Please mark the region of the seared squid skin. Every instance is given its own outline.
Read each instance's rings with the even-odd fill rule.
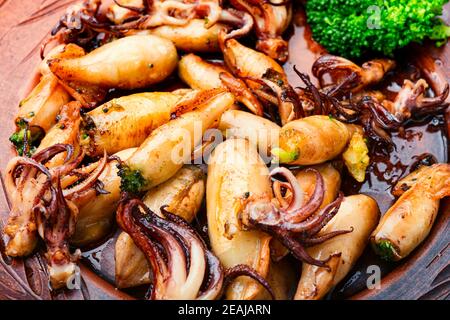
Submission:
[[[84,49],[75,44],[70,43],[66,45],[62,44],[58,45],[51,49],[45,56],[41,62],[39,66],[39,70],[42,75],[52,74],[49,65],[48,61],[55,59],[72,59],[81,57],[87,54]]]
[[[206,29],[204,19],[194,19],[182,26],[169,25],[161,26],[147,30],[139,31],[136,34],[152,34],[172,41],[177,49],[187,52],[197,52],[201,53],[218,52],[220,51],[218,36],[221,31],[225,31],[229,29],[229,27],[223,24],[217,23]]]
[[[232,138],[230,137],[247,139],[252,143],[256,144],[260,153],[269,156],[271,149],[277,147],[279,143],[279,134],[281,129],[278,125],[271,121],[244,111],[236,110],[227,110],[222,116],[219,125],[219,129],[224,133],[227,138]]]
[[[84,107],[89,108],[94,106],[105,98],[107,93],[107,89],[92,85],[70,80],[64,80],[60,75],[53,73],[51,66],[56,60],[57,64],[61,61],[69,61],[83,57],[87,54],[84,49],[75,44],[70,43],[62,47],[58,46],[51,50],[45,59],[41,62],[40,69],[43,74],[49,73],[57,77],[60,83],[64,88],[73,98],[81,103]]]
[[[85,199],[81,202],[77,203],[79,209],[75,231],[70,240],[71,244],[77,247],[82,247],[99,241],[109,234],[114,224],[114,215],[120,199],[120,178],[118,175],[118,161],[112,159],[106,166],[99,178],[103,185],[102,189],[109,193],[103,194],[96,194],[96,190],[92,190],[92,196]],[[131,148],[119,152],[113,155],[124,161],[137,149]]]
[[[147,192],[142,201],[153,211],[158,214],[162,205],[168,205],[167,210],[175,213],[190,223],[192,221],[199,210],[202,202],[205,191],[205,177],[203,171],[199,168],[192,165],[187,165],[182,168],[169,180],[153,188]]]
[[[81,119],[80,114],[81,104],[77,102],[70,102],[63,106],[57,122],[45,135],[36,151],[38,152],[57,144],[67,144],[73,146],[76,154],[80,151],[79,140],[80,127]],[[47,163],[47,166],[52,167],[63,164],[66,153],[62,153],[57,155]]]
[[[146,191],[172,177],[184,164],[189,162],[194,148],[202,142],[203,135],[207,129],[217,124],[223,112],[232,107],[234,103],[234,98],[232,94],[220,89],[198,91],[184,96],[175,108],[176,110],[191,109],[192,111],[185,113],[153,131],[130,158],[125,163],[126,168],[122,175],[122,187],[124,191],[135,192]],[[139,186],[132,187],[126,182],[135,177],[139,178]]]
[[[371,232],[375,227],[379,218],[379,211],[376,201],[365,195],[354,195],[345,198],[337,214],[333,218],[321,231],[318,235],[340,230],[354,230],[351,232],[340,235],[325,242],[306,249],[313,258],[321,259],[332,256],[328,263],[330,270],[304,263],[302,267],[301,276],[294,299],[299,300],[317,300],[323,298],[329,290],[337,284],[346,276],[362,253],[368,241],[369,236]]]
[[[170,120],[172,110],[180,96],[167,92],[153,92],[151,93],[140,93],[114,99],[100,106],[86,114],[85,121],[89,128],[85,128],[85,131],[89,137],[88,155],[93,156],[100,156],[105,150],[108,154],[112,154],[128,148],[138,147],[148,136],[152,131]],[[84,145],[86,141],[82,141]]]
[[[311,116],[293,121],[283,126],[280,132],[280,149],[271,151],[279,158],[280,162],[299,165],[310,165],[319,164],[330,160],[336,157],[343,152],[352,134],[345,124],[333,118],[326,116]]]
[[[206,62],[201,58],[193,54],[188,54],[181,58],[178,69],[179,77],[192,88],[202,90],[221,88],[228,89],[235,95],[235,99],[242,103],[250,110],[261,117],[263,114],[263,107],[244,82],[231,75],[225,67]]]
[[[205,178],[202,170],[194,166],[185,166],[176,173],[172,178],[160,185],[148,191],[142,201],[153,211],[157,214],[162,216],[160,208],[165,205],[179,216],[183,218],[189,222],[192,221],[199,210],[205,193]],[[122,288],[134,287],[151,282],[150,277],[148,264],[144,254],[134,243],[131,237],[127,233],[123,232],[118,237],[115,248],[115,274],[117,287]]]
[[[264,233],[256,230],[246,231],[242,229],[238,214],[242,208],[244,200],[250,196],[256,196],[271,195],[271,189],[268,170],[254,146],[244,139],[229,139],[222,143],[215,149],[209,162],[207,184],[207,212],[209,237],[213,253],[218,257],[226,269],[239,264],[247,264],[257,271],[262,277],[266,277],[269,271],[270,253],[269,244],[271,237]],[[264,289],[254,281],[247,278],[238,277],[232,282],[226,292],[226,298],[232,300],[244,300],[255,299]]]
[[[104,45],[83,56],[76,58],[58,58],[49,60],[48,64],[52,72],[59,78],[61,82],[72,88],[72,94],[77,91],[87,89],[88,96],[84,102],[89,106],[99,101],[104,95],[100,93],[96,96],[96,91],[100,92],[110,88],[131,89],[142,88],[160,82],[170,75],[176,67],[178,60],[176,48],[170,40],[151,35],[137,35],[119,39]],[[83,99],[83,94],[76,94],[74,98]]]
[[[406,177],[401,183],[407,181],[412,182],[405,186],[408,190],[404,192],[396,202],[386,213],[382,218],[376,229],[371,236],[371,243],[376,253],[388,260],[398,261],[409,255],[428,235],[432,227],[439,210],[439,200],[450,195],[450,164],[436,164],[432,166],[411,174],[411,178]],[[413,178],[416,182],[412,183]]]
[[[19,111],[16,117],[15,123],[18,125],[23,121],[27,122],[30,127],[38,127],[42,129],[46,132],[56,123],[56,117],[59,113],[63,105],[64,105],[70,101],[70,96],[66,91],[59,83],[57,78],[51,74],[47,74],[42,76],[38,84],[29,95],[29,96],[20,102]]]

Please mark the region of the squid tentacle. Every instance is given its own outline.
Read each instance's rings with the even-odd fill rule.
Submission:
[[[249,228],[257,228],[272,235],[282,243],[293,254],[295,258],[304,262],[314,265],[328,268],[327,263],[329,259],[319,260],[312,258],[305,249],[306,247],[324,242],[339,235],[351,232],[347,230],[340,230],[324,234],[317,235],[323,228],[337,213],[343,200],[343,194],[339,192],[339,196],[332,202],[319,211],[317,211],[323,201],[325,191],[323,178],[317,170],[308,169],[316,174],[316,180],[315,189],[307,202],[303,204],[303,192],[298,182],[291,172],[285,168],[276,168],[269,173],[272,176],[280,174],[286,178],[287,182],[283,182],[284,185],[291,185],[287,187],[291,192],[290,203],[286,206],[279,207],[269,199],[265,198],[254,199],[250,198],[246,200],[243,211],[241,215],[241,220],[244,225]],[[273,187],[276,195],[275,189],[279,187],[274,183]],[[300,197],[302,201],[298,201]]]
[[[166,206],[160,207],[165,219],[152,212],[140,199],[128,199],[125,193],[117,212],[117,219],[119,226],[129,233],[136,244],[143,252],[149,262],[154,279],[153,285],[149,291],[149,299],[172,299],[181,297],[193,299],[214,299],[221,296],[227,277],[233,275],[246,275],[253,278],[271,290],[266,281],[248,266],[240,266],[228,275],[221,265],[217,257],[208,250],[204,241],[188,222],[168,211]]]

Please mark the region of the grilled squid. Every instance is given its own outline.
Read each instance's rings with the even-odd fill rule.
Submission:
[[[316,182],[314,190],[309,199],[305,202],[302,188],[293,174],[286,168],[278,167],[269,172],[271,177],[282,176],[285,181],[275,181],[272,187],[275,198],[268,194],[261,196],[251,196],[245,201],[240,213],[240,219],[243,225],[251,229],[259,229],[270,234],[293,254],[296,259],[317,266],[329,269],[328,263],[331,257],[321,260],[309,255],[305,248],[312,245],[324,242],[339,235],[352,232],[348,230],[339,230],[318,235],[323,228],[336,214],[343,199],[342,193],[333,201],[319,210],[324,200],[324,180],[320,173],[311,167],[306,170],[314,172]],[[278,189],[281,185],[292,194],[288,201]]]
[[[131,31],[128,33],[146,34],[150,34],[171,40],[173,42],[177,49],[186,52],[196,52],[200,53],[219,52],[220,50],[219,42],[218,38],[221,31],[227,32],[229,28],[227,25],[221,23],[217,23],[210,27],[206,28],[204,19],[194,19],[182,26],[165,25],[142,31]]]
[[[164,217],[160,210],[163,205],[167,206],[167,210],[174,212],[188,222],[192,221],[200,208],[205,192],[205,182],[204,175],[201,169],[193,166],[186,166],[181,169],[169,180],[148,191],[143,199],[145,205],[159,216]],[[132,287],[150,283],[151,282],[148,264],[144,254],[134,243],[131,237],[127,233],[123,232],[118,237],[115,248],[115,273],[116,285],[120,288]]]
[[[264,278],[268,276],[270,261],[270,252],[269,245],[271,237],[266,233],[256,230],[243,231],[239,218],[239,214],[243,201],[250,196],[258,197],[271,194],[269,175],[268,170],[255,148],[245,139],[229,139],[216,147],[209,161],[206,193],[207,207],[208,230],[211,247],[213,252],[220,260],[224,267],[231,268],[242,263],[252,267]],[[231,282],[225,294],[226,299],[235,300],[248,300],[257,298],[264,290],[256,281],[246,278],[240,277]]]
[[[137,199],[122,201],[117,214],[117,220],[121,228],[128,233],[136,244],[144,253],[151,269],[153,282],[147,295],[148,298],[157,300],[188,299],[211,300],[220,297],[223,289],[229,280],[238,275],[247,275],[255,279],[265,286],[272,293],[268,284],[261,276],[248,266],[240,265],[224,271],[217,257],[210,252],[197,232],[191,227],[187,221],[176,215],[169,212],[164,207],[160,209],[165,218],[159,216],[146,207],[144,203]]]
[[[47,133],[40,143],[36,151],[39,152],[51,147],[52,146],[58,144],[67,144],[73,147],[74,155],[80,154],[81,150],[79,142],[80,128],[81,118],[80,114],[81,104],[77,102],[70,102],[61,108],[61,113],[58,115],[57,122]],[[48,167],[59,166],[65,161],[66,153],[61,153],[50,159],[47,165]]]
[[[227,138],[241,138],[249,140],[251,143],[256,145],[261,155],[265,156],[269,156],[272,149],[278,146],[279,140],[280,127],[278,125],[271,121],[244,111],[236,110],[227,110],[222,116],[218,127]]]
[[[316,259],[320,259],[331,257],[328,263],[329,269],[304,263],[302,267],[301,276],[294,299],[299,300],[317,300],[322,298],[347,275],[363,252],[371,232],[375,227],[379,218],[379,211],[376,201],[369,197],[364,195],[352,195],[354,196],[345,197],[338,212],[322,230],[318,235],[319,237],[325,234],[335,232],[339,230],[353,230],[351,232],[338,236],[323,243],[315,245],[307,249],[308,253]]]
[[[280,131],[279,148],[272,150],[272,154],[278,158],[281,163],[285,163],[301,165],[311,165],[323,163],[336,157],[344,151],[351,137],[351,132],[345,124],[329,116],[311,116],[305,118],[293,121],[283,126]]]
[[[57,58],[48,60],[49,68],[60,80],[74,97],[87,107],[91,107],[103,99],[106,92],[109,88],[134,89],[141,88],[160,82],[170,75],[175,68],[178,61],[176,49],[170,40],[151,35],[137,35],[119,39],[104,45],[81,57],[69,59],[64,59]]]
[[[57,78],[51,74],[47,74],[42,76],[39,83],[32,91],[29,96],[20,102],[18,113],[15,120],[16,125],[19,130],[25,121],[30,128],[37,127],[46,132],[56,123],[56,118],[60,111],[63,105],[67,104],[71,98],[66,91],[59,83]]]
[[[275,60],[264,54],[244,46],[234,39],[224,39],[223,34],[221,42],[224,59],[228,67],[235,76],[245,81],[250,88],[254,90],[256,95],[260,98],[272,104],[278,106],[278,111],[283,125],[295,119],[303,117],[304,113],[297,94],[289,84],[285,73],[283,69]]]
[[[431,114],[437,114],[447,109],[449,103],[446,103],[449,93],[449,85],[445,86],[442,92],[433,97],[426,96],[426,92],[429,85],[423,78],[415,82],[409,80],[405,80],[394,101],[386,100],[379,101],[373,97],[369,96],[363,97],[358,104],[356,110],[362,125],[370,138],[375,141],[387,144],[391,144],[391,140],[386,130],[398,130],[405,122],[414,117],[419,117]]]
[[[153,131],[130,158],[124,164],[120,172],[122,180],[122,190],[133,193],[137,193],[148,190],[172,177],[184,164],[189,162],[195,147],[201,143],[206,130],[217,124],[223,112],[234,105],[234,99],[232,94],[220,89],[214,89],[205,91],[196,91],[184,96],[175,108],[179,110],[185,109],[193,111],[184,113]]]
[[[114,99],[96,108],[85,114],[84,119],[84,129],[81,136],[82,144],[87,146],[89,156],[96,156],[101,155],[105,150],[109,155],[125,149],[139,146],[153,130],[169,121],[174,107],[179,99],[179,95],[167,92],[153,92],[151,93],[139,93]]]
[[[394,101],[383,100],[382,105],[401,123],[402,123],[409,119],[414,115],[417,116],[421,116],[432,113],[433,114],[438,113],[446,109],[449,106],[445,102],[449,94],[449,86],[447,85],[442,93],[434,97],[426,97],[426,91],[430,85],[422,78],[415,83],[409,80],[405,80],[403,85]]]
[[[330,55],[323,55],[314,62],[312,69],[313,73],[319,80],[321,87],[336,90],[336,86],[343,90],[349,91],[355,93],[369,86],[377,83],[381,81],[386,73],[394,68],[395,68],[395,61],[387,59],[377,59],[366,62],[361,67],[346,59],[341,57]]]
[[[115,213],[120,199],[120,179],[117,167],[120,161],[125,161],[137,148],[126,149],[114,154],[103,170],[98,179],[101,184],[101,192],[98,191],[98,188],[90,190],[90,195],[79,200],[76,204],[78,208],[78,213],[76,226],[74,234],[70,237],[70,244],[76,247],[83,247],[93,243],[97,243],[106,237],[110,233],[113,228],[114,224]]]
[[[428,235],[432,227],[438,212],[440,199],[450,195],[450,164],[435,164],[430,167],[424,168],[403,179],[395,189],[397,194],[402,194],[396,202],[385,214],[371,236],[371,242],[375,252],[385,259],[396,261],[403,259],[411,253]]]
[[[256,49],[266,54],[270,57],[284,63],[288,57],[288,45],[286,41],[282,39],[281,35],[287,28],[291,22],[292,12],[292,6],[291,1],[279,0],[272,1],[256,0],[231,0],[230,3],[237,9],[248,12],[253,18],[255,22],[255,29],[257,38]]]
[[[70,101],[70,96],[64,88],[59,83],[57,78],[51,73],[46,64],[41,64],[40,69],[41,76],[39,82],[28,96],[19,103],[19,110],[15,120],[16,128],[16,132],[11,135],[10,140],[14,145],[19,155],[24,155],[24,149],[28,149],[28,155],[32,154],[42,138],[50,129],[57,122],[57,118],[63,106]],[[66,53],[60,46],[53,49],[49,54],[54,57],[60,57],[73,54],[70,50]]]
[[[213,29],[218,25],[226,25],[228,29],[233,29],[229,34],[230,38],[249,34],[254,24],[252,16],[246,12],[237,10],[233,8],[226,8],[217,0],[206,0],[196,1],[174,0],[169,1],[163,0],[149,1],[129,0],[111,1],[103,2],[99,0],[86,0],[69,7],[56,26],[52,29],[52,37],[48,39],[46,43],[56,40],[65,43],[73,42],[83,47],[90,48],[95,47],[97,41],[101,44],[107,43],[111,38],[125,36],[140,30],[153,30],[168,27],[162,32],[167,35],[174,35],[170,28],[189,26],[192,21],[202,21],[206,30]],[[195,40],[189,33],[188,38]]]
[[[325,163],[300,170],[295,175],[296,178],[304,193],[303,202],[307,203],[314,193],[317,184],[316,171],[322,176],[324,193],[322,202],[316,211],[318,212],[334,201],[338,196],[341,184],[341,176],[338,170],[330,163]],[[289,189],[283,194],[282,188],[287,185],[279,181],[275,181],[273,187],[275,196],[280,203],[285,207],[292,199],[292,193]],[[271,242],[271,255],[273,260],[278,261],[287,255],[289,251],[287,248],[283,246],[281,242],[275,240]],[[310,170],[312,169],[317,171]]]
[[[182,57],[179,63],[178,69],[179,77],[193,89],[205,90],[217,88],[224,88],[230,90],[235,96],[238,101],[242,103],[255,114],[261,116],[263,115],[263,108],[261,104],[242,80],[236,78],[227,71],[224,67],[203,61],[200,57],[193,54],[189,54]]]
[[[284,260],[278,261],[271,261],[268,274],[266,278],[269,285],[273,292],[274,297],[273,298],[270,296],[270,292],[266,290],[259,293],[255,298],[255,300],[268,300],[272,299],[279,300],[291,300],[295,283],[297,282],[296,272],[295,268],[290,261]]]
[[[80,175],[77,169],[83,159],[83,154],[73,157],[73,149],[70,145],[57,144],[34,154],[32,158],[22,157],[12,158],[7,167],[6,188],[12,205],[10,215],[4,231],[9,238],[5,254],[16,257],[29,255],[34,249],[39,235],[44,240],[47,249],[46,254],[51,286],[56,289],[64,286],[73,275],[76,269],[76,263],[80,254],[78,250],[72,254],[69,249],[69,239],[74,234],[78,213],[77,203],[92,199],[92,189],[102,190],[98,178],[105,168],[107,163],[106,155],[97,163],[89,168],[84,175]],[[45,165],[51,158],[63,152],[66,154],[65,161],[60,165],[49,169]]]

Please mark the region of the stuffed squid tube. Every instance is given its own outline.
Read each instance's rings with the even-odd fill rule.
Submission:
[[[279,148],[271,151],[278,158],[281,163],[288,163],[294,165],[310,165],[319,164],[330,160],[341,154],[345,149],[351,137],[351,132],[345,124],[333,118],[326,116],[312,116],[293,121],[283,126],[280,132],[279,144]]]
[[[137,35],[119,39],[104,45],[85,55],[75,58],[57,58],[48,60],[49,69],[55,74],[70,93],[86,107],[91,107],[103,99],[108,88],[133,89],[142,88],[160,82],[170,75],[176,67],[178,60],[176,48],[170,40],[150,35]]]
[[[153,131],[150,135],[124,164],[120,173],[122,180],[122,190],[134,193],[145,191],[169,179],[185,164],[189,162],[194,148],[202,142],[203,135],[207,129],[217,125],[221,115],[234,104],[233,94],[219,89],[206,91],[199,91],[185,95],[176,108],[177,109],[189,108],[193,111],[184,113],[180,116]]]
[[[33,90],[28,97],[20,102],[19,109],[15,122],[19,129],[24,120],[30,127],[39,127],[46,133],[56,122],[56,118],[60,111],[63,105],[67,104],[70,100],[70,96],[66,91],[59,83],[57,78],[50,74],[42,76],[39,83]]]
[[[301,276],[294,299],[299,300],[316,300],[320,299],[346,276],[362,253],[368,241],[371,232],[375,228],[379,218],[379,209],[374,199],[364,195],[354,195],[345,198],[338,212],[328,224],[320,231],[319,235],[340,230],[352,230],[351,232],[343,234],[307,249],[311,256],[317,259],[329,257],[328,265],[329,269],[304,263],[302,267],[302,271]]]
[[[244,200],[250,196],[257,196],[271,195],[271,189],[268,169],[258,154],[257,149],[244,139],[229,139],[219,145],[215,150],[210,160],[208,168],[207,191],[207,212],[209,237],[213,253],[218,257],[225,268],[230,268],[240,264],[248,265],[258,272],[262,277],[266,277],[269,271],[270,255],[269,244],[271,237],[263,232],[255,230],[247,231],[242,228],[238,215],[242,208]],[[231,282],[225,294],[227,300],[246,300],[255,299],[264,289],[255,281],[247,278],[239,277]]]
[[[439,210],[440,199],[450,195],[450,164],[436,164],[430,167],[421,169],[400,181],[400,184],[409,183],[405,185],[408,190],[404,192],[391,208],[385,214],[382,218],[379,224],[371,236],[371,243],[376,253],[386,260],[398,261],[408,256],[429,234],[433,225]]]
[[[81,137],[83,145],[87,145],[89,156],[100,156],[105,150],[108,154],[112,154],[128,148],[138,147],[148,136],[153,130],[166,123],[169,122],[173,108],[181,96],[168,92],[153,92],[151,93],[139,93],[114,99],[92,110],[85,115],[84,120],[84,133]]]

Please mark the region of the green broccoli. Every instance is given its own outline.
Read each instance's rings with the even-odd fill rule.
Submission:
[[[392,56],[395,50],[404,47],[412,42],[420,43],[427,38],[434,40],[438,46],[445,44],[450,34],[450,27],[445,25],[439,17],[442,13],[442,7],[449,0],[313,0],[309,0],[306,5],[307,19],[313,33],[313,37],[331,53],[350,58],[357,58],[368,52],[381,53],[387,56]]]
[[[143,189],[147,183],[146,179],[142,175],[142,173],[138,170],[133,170],[124,164],[120,164],[117,166],[119,170],[118,174],[121,178],[121,190],[127,192],[134,194],[139,194]]]

